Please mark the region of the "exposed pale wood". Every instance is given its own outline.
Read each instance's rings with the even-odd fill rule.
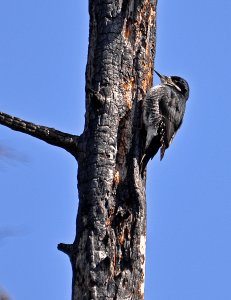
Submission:
[[[84,132],[79,137],[50,128],[34,124],[0,112],[0,124],[43,140],[50,144],[64,148],[78,159],[78,177],[79,205],[76,226],[76,236],[73,244],[59,244],[57,248],[69,256],[73,271],[72,300],[90,300],[102,299],[109,300],[144,299],[145,256],[146,240],[146,176],[141,176],[139,166],[142,155],[144,140],[141,117],[142,107],[142,101],[152,84],[156,34],[156,0],[89,0],[90,28],[88,60],[86,71],[86,111]]]
[[[79,156],[78,183],[80,204],[77,219],[76,236],[71,253],[71,260],[73,272],[73,300],[94,299],[144,299],[145,256],[146,236],[146,217],[145,178],[141,177],[139,167],[144,139],[141,119],[142,101],[147,91],[152,85],[154,56],[155,52],[155,30],[156,2],[147,0],[123,1],[119,0],[111,1],[89,0],[90,24],[90,33],[88,59],[86,74],[86,112],[85,129],[80,143],[83,150]]]

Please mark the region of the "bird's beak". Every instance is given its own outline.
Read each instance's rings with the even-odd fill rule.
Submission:
[[[167,83],[168,81],[168,77],[160,74],[160,73],[155,70],[154,71],[158,76],[160,79],[162,83]]]
[[[155,70],[154,71],[160,78],[163,77],[162,75]]]
[[[155,70],[154,71],[159,77],[162,83],[165,84],[172,86],[174,86],[177,90],[181,92],[181,89],[172,81],[171,77],[165,76],[166,75],[161,75],[160,73]]]

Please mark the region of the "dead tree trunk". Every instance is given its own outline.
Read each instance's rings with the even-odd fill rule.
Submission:
[[[146,216],[145,179],[140,176],[139,164],[142,154],[142,147],[144,138],[142,134],[141,109],[142,100],[145,96],[147,90],[152,85],[155,42],[156,0],[117,0],[111,1],[89,0],[90,33],[87,68],[86,72],[86,115],[84,131],[79,137],[64,133],[48,127],[33,124],[0,112],[0,123],[11,128],[31,135],[56,146],[62,147],[76,157],[78,164],[79,207],[76,224],[76,237],[72,245],[59,244],[58,249],[69,255],[73,271],[72,300],[103,299],[144,299],[145,252],[146,238]]]

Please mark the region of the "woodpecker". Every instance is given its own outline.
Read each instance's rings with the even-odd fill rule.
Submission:
[[[153,158],[160,148],[160,160],[164,158],[165,151],[170,145],[177,131],[180,127],[182,123],[186,105],[189,95],[189,86],[186,80],[177,76],[168,76],[162,75],[156,71],[154,72],[160,77],[161,84],[153,87],[149,90],[143,102],[143,121],[146,132],[146,141],[142,158],[140,164],[141,174],[143,172],[149,160]]]

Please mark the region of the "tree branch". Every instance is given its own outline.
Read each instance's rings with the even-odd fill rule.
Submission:
[[[7,114],[0,111],[0,124],[8,127],[13,130],[18,131],[30,135],[46,142],[52,145],[63,148],[77,158],[78,150],[78,142],[79,136],[73,135],[59,131],[53,128],[37,125]]]

